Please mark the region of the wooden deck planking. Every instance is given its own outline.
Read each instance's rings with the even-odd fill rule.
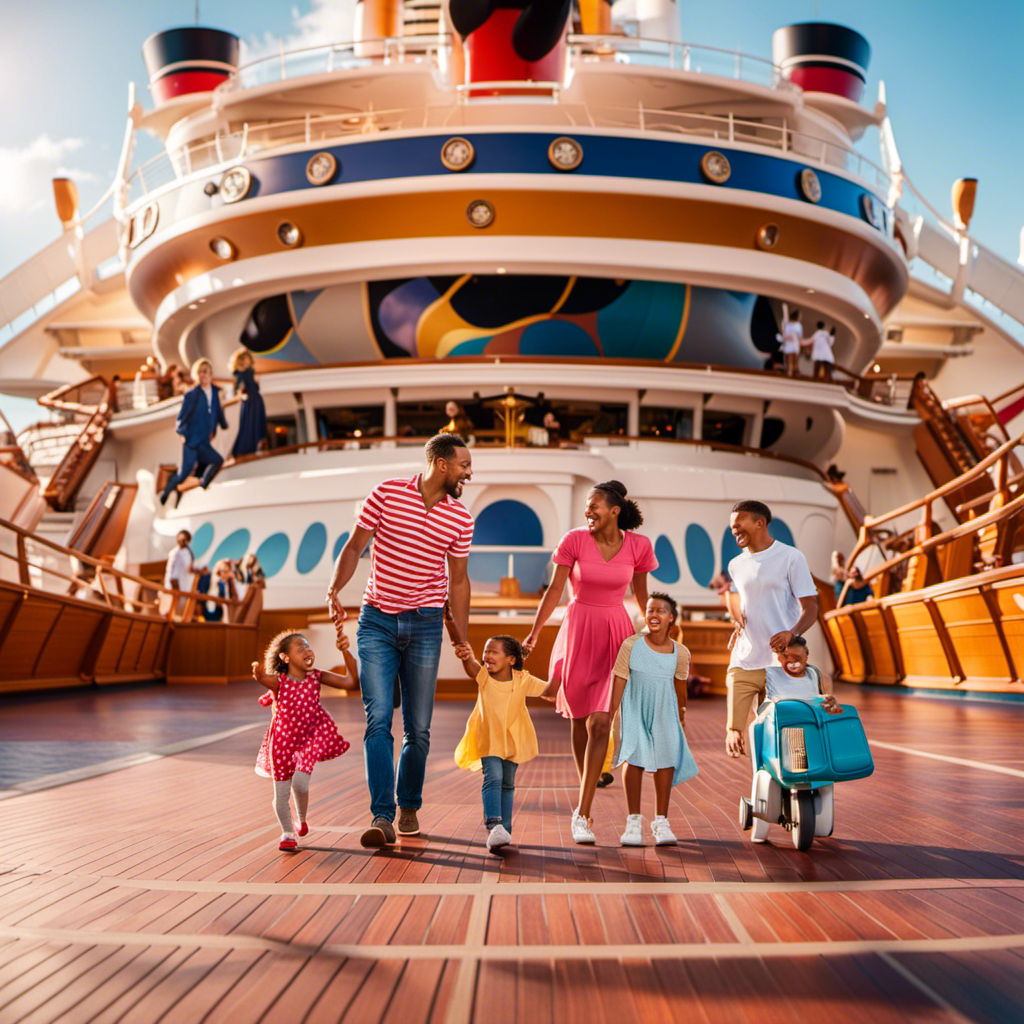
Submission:
[[[379,853],[358,847],[367,801],[359,760],[350,756],[316,769],[308,836],[294,857],[278,853],[267,784],[250,771],[259,730],[237,734],[196,751],[0,802],[0,815],[9,825],[38,820],[76,823],[25,832],[25,843],[4,856],[10,875],[0,875],[0,1021],[9,1004],[17,1022],[168,1021],[416,1021],[583,1020],[790,1021],[818,1012],[835,1022],[952,1021],[952,1015],[899,972],[902,968],[965,1013],[974,1013],[970,979],[984,978],[1000,997],[978,1002],[984,1015],[1021,998],[1007,964],[1024,964],[1014,950],[971,947],[972,940],[1024,933],[1024,861],[1012,838],[1020,817],[1008,795],[1020,784],[1008,777],[876,747],[876,776],[837,790],[837,835],[801,855],[778,828],[765,846],[752,846],[734,825],[735,800],[749,785],[749,764],[721,756],[721,704],[701,701],[687,726],[702,774],[673,792],[671,816],[679,847],[621,849],[616,843],[625,815],[619,783],[596,800],[597,848],[576,847],[566,834],[576,783],[562,722],[537,718],[543,756],[521,771],[511,849],[502,859],[486,854],[477,774],[457,772],[446,753],[430,757],[421,836]],[[884,741],[987,761],[989,743],[1008,762],[1014,749],[1002,736],[1021,725],[1017,709],[950,706],[867,695]],[[434,751],[452,749],[464,723],[464,707],[438,704]],[[858,940],[893,943],[891,954],[798,952]],[[947,963],[960,980],[955,996],[941,993],[921,964]],[[951,816],[944,793],[969,790],[978,821]],[[923,939],[961,941],[969,945],[927,952],[901,951],[900,943]],[[675,942],[706,949],[714,959],[665,955]],[[749,942],[779,945],[783,958],[743,951]],[[330,708],[341,719],[359,710],[340,700]],[[477,962],[478,943],[499,953]],[[585,951],[582,958],[554,954],[562,947]],[[645,826],[654,791],[646,780]],[[850,883],[839,891],[823,891],[824,882]],[[344,721],[342,732],[358,734],[355,721]]]

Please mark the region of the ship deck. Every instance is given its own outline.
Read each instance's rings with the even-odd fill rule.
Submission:
[[[299,854],[279,854],[269,784],[251,771],[265,719],[252,686],[141,689],[7,699],[0,720],[0,816],[6,841],[0,859],[0,1022],[47,1022],[402,1022],[758,1022],[1007,1022],[1024,1015],[1024,855],[1021,848],[1024,706],[921,698],[840,687],[860,708],[873,743],[877,770],[871,778],[837,787],[835,835],[800,854],[780,827],[765,846],[753,847],[736,824],[736,802],[749,783],[749,764],[723,755],[724,701],[693,700],[687,732],[702,773],[673,791],[671,818],[680,840],[678,847],[622,849],[616,840],[624,819],[620,784],[597,794],[595,848],[575,847],[567,834],[575,781],[564,724],[544,708],[535,713],[542,756],[520,769],[514,832],[518,845],[498,859],[484,850],[478,776],[455,769],[450,758],[469,709],[466,703],[438,702],[421,821],[425,834],[386,851],[364,851],[357,842],[368,815],[359,740],[361,706],[351,698],[325,701],[355,748],[314,772],[309,833]]]

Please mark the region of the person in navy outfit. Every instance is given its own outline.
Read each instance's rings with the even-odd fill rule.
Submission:
[[[206,466],[201,479],[201,486],[206,489],[222,465],[224,459],[210,444],[218,425],[225,430],[227,426],[220,400],[220,388],[212,382],[213,371],[211,362],[204,358],[192,365],[192,376],[198,383],[185,393],[176,423],[176,431],[183,441],[181,468],[168,479],[160,498],[162,504],[166,503],[168,497],[195,469],[197,462],[201,462]]]

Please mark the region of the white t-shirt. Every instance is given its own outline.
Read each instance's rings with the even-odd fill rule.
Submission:
[[[766,667],[766,700],[787,699],[800,699],[807,700],[820,696],[820,674],[818,668],[808,665],[802,677],[793,677],[787,674],[781,665],[776,664]]]
[[[812,348],[811,353],[812,359],[831,362],[834,361],[833,350],[833,346],[834,340],[830,334],[823,329],[819,329],[811,336]]]
[[[784,354],[796,354],[800,352],[802,342],[804,337],[802,325],[797,321],[788,321],[785,325],[782,332],[783,336],[782,350]]]
[[[769,646],[770,637],[781,631],[792,629],[802,614],[799,598],[817,596],[817,589],[803,554],[794,547],[775,540],[768,548],[756,553],[746,549],[730,561],[728,571],[732,581],[730,591],[739,593],[746,624],[731,652],[730,667],[755,670],[773,665],[774,655]]]
[[[165,576],[165,585],[170,586],[172,580],[177,580],[182,589],[189,589],[191,585],[187,578],[191,571],[193,558],[190,548],[176,546],[167,557]]]

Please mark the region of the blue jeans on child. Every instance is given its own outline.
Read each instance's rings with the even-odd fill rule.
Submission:
[[[366,717],[364,752],[372,815],[394,821],[397,806],[414,810],[421,808],[426,759],[429,749],[431,720],[435,694],[443,624],[443,607],[426,607],[389,614],[372,605],[363,604],[357,628],[357,649],[360,662],[360,684]],[[394,711],[394,686],[396,675],[400,683],[404,734],[396,781],[392,727]]]
[[[481,760],[483,777],[482,782],[482,797],[486,828],[490,828],[501,823],[510,834],[517,763],[494,756],[483,756]]]

